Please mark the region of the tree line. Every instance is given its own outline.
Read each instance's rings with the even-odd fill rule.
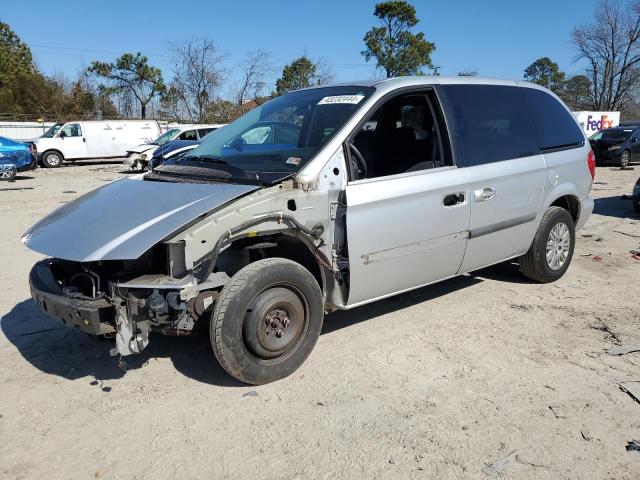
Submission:
[[[60,120],[76,118],[157,118],[166,120],[205,123],[229,122],[268,99],[293,90],[330,83],[334,76],[329,63],[324,58],[313,58],[305,53],[280,69],[276,67],[271,53],[260,49],[248,53],[231,68],[214,41],[206,37],[189,40],[169,46],[172,64],[171,81],[166,81],[160,68],[150,64],[148,57],[140,53],[125,53],[112,62],[94,61],[72,81],[62,75],[48,76],[38,70],[28,46],[4,23],[0,22],[0,119],[35,119]],[[626,117],[640,117],[640,0],[601,0],[592,23],[576,27],[570,36],[576,51],[576,59],[586,65],[585,71],[569,76],[548,57],[539,58],[524,70],[523,78],[547,87],[557,94],[574,110],[621,110]],[[416,29],[419,22],[415,8],[406,0],[379,2],[373,12],[377,24],[364,34],[362,55],[367,62],[374,62],[377,70],[387,77],[430,74],[438,75],[441,67],[431,62],[437,46]],[[457,73],[462,76],[474,76],[479,73],[471,68]],[[273,84],[269,81],[279,72],[279,76]]]

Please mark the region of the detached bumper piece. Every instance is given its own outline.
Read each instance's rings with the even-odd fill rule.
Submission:
[[[51,265],[56,260],[49,259],[36,263],[30,273],[29,280],[32,297],[42,310],[65,325],[74,327],[92,335],[112,334],[116,332],[115,325],[115,308],[105,299],[80,299],[66,296],[51,270]]]

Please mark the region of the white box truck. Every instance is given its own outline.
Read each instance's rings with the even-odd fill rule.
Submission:
[[[36,154],[44,167],[52,168],[60,166],[64,160],[69,160],[125,157],[129,149],[134,146],[152,140],[160,134],[160,127],[157,121],[149,120],[106,120],[104,121],[84,121],[61,123],[57,123],[41,136],[30,141],[35,147]]]

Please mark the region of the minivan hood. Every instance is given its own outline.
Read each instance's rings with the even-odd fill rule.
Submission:
[[[84,262],[104,260],[132,260],[137,258],[157,243],[176,234],[201,216],[259,188],[252,185],[173,183],[169,182],[146,181],[138,177],[118,180],[92,191],[57,209],[31,227],[23,236],[22,242],[31,249],[49,256],[73,261]]]

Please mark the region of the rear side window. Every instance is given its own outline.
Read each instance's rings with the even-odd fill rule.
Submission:
[[[548,150],[578,146],[584,145],[584,135],[572,116],[562,104],[551,95],[541,90],[530,88],[523,88],[524,94],[532,114],[537,130],[542,150]]]
[[[204,128],[198,130],[198,133],[200,137],[201,138],[205,136],[209,133],[217,129],[215,128]]]
[[[198,140],[196,130],[188,130],[190,131],[186,131],[179,135],[178,139],[181,140]]]
[[[487,85],[444,85],[443,89],[450,104],[450,115],[453,115],[455,123],[461,141],[462,153],[458,163],[462,166],[471,166],[507,160],[534,155],[539,151],[534,124],[523,97],[522,89],[518,87]]]

